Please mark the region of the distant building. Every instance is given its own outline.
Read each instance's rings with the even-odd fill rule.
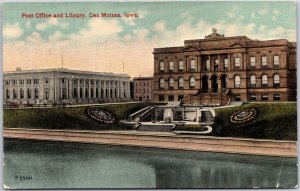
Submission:
[[[40,104],[61,103],[88,103],[107,102],[130,101],[130,77],[125,74],[120,74],[97,72],[75,70],[71,70],[63,68],[55,69],[25,70],[18,68],[17,71],[4,72],[4,103],[12,102],[21,104],[30,103]]]
[[[134,78],[133,79],[133,83],[134,91],[133,89],[134,96],[134,100],[137,101],[152,101],[153,99],[153,77],[136,77]]]
[[[153,53],[154,55],[154,101],[178,101],[182,100],[186,103],[197,104],[217,104],[224,105],[232,101],[296,101],[296,43],[283,39],[262,41],[258,40],[252,40],[245,36],[226,37],[217,33],[216,29],[213,29],[213,33],[207,36],[203,39],[188,40],[184,41],[184,46],[178,47],[155,48]]]

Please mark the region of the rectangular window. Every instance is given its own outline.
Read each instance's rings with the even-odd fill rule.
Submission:
[[[27,79],[27,84],[31,84],[31,79]]]
[[[164,101],[164,95],[159,95],[159,101]]]
[[[183,61],[179,61],[179,71],[183,71],[184,69],[184,62]]]
[[[268,101],[268,94],[264,94],[261,96],[261,100],[264,101]]]
[[[38,79],[34,79],[34,84],[39,84],[39,80]]]
[[[174,62],[172,61],[170,62],[169,63],[169,70],[170,72],[174,71]]]
[[[256,63],[256,58],[255,57],[251,57],[250,60],[250,65],[251,67],[255,67]]]
[[[214,63],[214,71],[218,71],[219,61],[217,58]]]
[[[250,101],[256,101],[256,96],[257,95],[254,94],[250,95]]]
[[[195,60],[191,60],[190,71],[195,71],[196,69],[196,65]]]
[[[46,84],[50,83],[49,82],[49,78],[46,78],[45,81]]]
[[[12,80],[12,84],[15,85],[17,84],[17,81],[16,80]]]
[[[241,58],[237,57],[235,59],[235,67],[240,67],[240,59]]]
[[[267,58],[268,57],[264,56],[262,58],[262,66],[267,66]]]
[[[280,94],[273,94],[273,100],[275,101],[279,101],[280,99]]]
[[[275,55],[274,58],[274,66],[278,67],[279,65],[279,56]]]
[[[226,70],[228,67],[228,59],[224,59],[224,69]]]
[[[205,64],[205,70],[208,71],[210,70],[210,60],[206,60],[206,64],[205,62],[206,66]]]
[[[164,70],[164,62],[160,62],[160,71],[163,72]]]
[[[240,95],[238,94],[239,95],[235,95],[235,101],[241,101]]]
[[[168,98],[169,101],[174,101],[174,95],[169,95]]]
[[[24,80],[19,80],[19,84],[23,85],[24,84]]]
[[[181,101],[184,97],[184,95],[178,95],[178,101]]]

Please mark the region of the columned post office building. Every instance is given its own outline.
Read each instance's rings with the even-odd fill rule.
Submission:
[[[53,69],[27,70],[22,70],[18,67],[16,71],[4,72],[4,104],[11,102],[22,104],[28,103],[37,104],[66,103],[92,103],[103,102],[126,101],[130,100],[130,77],[125,74],[118,74],[108,73],[71,70],[63,68]]]
[[[154,55],[154,101],[178,101],[183,100],[188,103],[203,104],[217,104],[224,105],[232,101],[296,101],[296,43],[281,39],[261,41],[262,40],[253,40],[245,36],[224,37],[224,35],[218,34],[216,29],[213,29],[213,33],[207,36],[203,39],[187,40],[184,41],[184,46],[178,47],[155,48],[153,53]]]

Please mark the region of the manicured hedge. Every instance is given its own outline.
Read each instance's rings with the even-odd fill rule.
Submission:
[[[238,137],[251,138],[264,139],[287,140],[297,140],[297,103],[250,103],[244,105],[240,107],[229,108],[216,110],[216,119],[213,125],[213,132],[209,134],[213,136],[230,137]],[[230,122],[230,117],[233,112],[246,108],[256,108],[258,112],[257,116],[254,120],[249,123],[243,124],[234,124]]]
[[[104,108],[111,112],[115,114],[117,119],[115,124],[108,125],[100,123],[90,118],[86,113],[86,107],[59,108],[47,108],[7,109],[4,110],[4,127],[11,128],[29,128],[52,129],[64,129],[87,130],[107,130],[128,129],[128,126],[118,124],[119,120],[125,119],[132,113],[149,105],[154,105],[158,103],[130,103],[128,104],[119,104],[100,106],[96,106],[99,107]]]

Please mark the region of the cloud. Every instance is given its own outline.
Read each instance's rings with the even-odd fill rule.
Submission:
[[[261,15],[263,15],[267,14],[269,10],[268,10],[267,6],[266,8],[258,10],[257,13]]]
[[[158,32],[162,32],[165,31],[166,27],[166,23],[164,21],[160,21],[156,23],[153,25],[153,30]]]
[[[24,31],[21,28],[19,23],[16,23],[12,24],[6,24],[3,29],[3,37],[6,39],[16,39],[23,35]]]
[[[31,21],[26,21],[25,26],[28,30],[31,26]]]
[[[36,25],[36,29],[39,30],[45,30],[49,25],[47,23],[43,22],[41,23],[37,23]]]
[[[41,43],[43,41],[41,36],[40,33],[36,32],[33,32],[31,35],[26,38],[27,41],[33,43]]]
[[[123,31],[123,27],[122,27],[117,19],[110,20],[102,19],[96,18],[98,19],[91,19],[88,23],[86,28],[85,29],[81,29],[78,34],[71,35],[71,40],[81,41],[83,40],[87,42],[85,43],[94,42],[99,42],[117,40],[118,34],[119,33]]]
[[[57,18],[51,18],[49,19],[45,22],[37,23],[36,25],[36,29],[39,30],[45,30],[47,28],[54,26],[59,26],[64,29],[68,27],[69,25],[69,23],[63,22],[60,23]]]
[[[60,31],[54,31],[56,32],[52,35],[48,37],[50,38],[48,38],[50,42],[57,41],[63,40],[62,39],[64,36],[62,32]]]
[[[277,17],[274,15],[273,14],[272,19],[273,21],[277,21]]]

